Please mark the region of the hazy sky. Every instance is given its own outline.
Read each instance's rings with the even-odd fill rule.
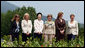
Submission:
[[[73,14],[71,13],[75,14],[75,20],[76,20],[80,23],[84,23],[84,1],[6,1],[12,4],[16,4],[15,5],[20,7],[24,6],[29,7],[27,6],[31,6],[35,8],[37,13],[40,12],[44,15],[47,16],[47,14],[52,14],[54,18],[56,18],[59,11],[60,13],[60,11],[64,12],[64,14],[63,18],[66,20],[70,20],[70,14]]]

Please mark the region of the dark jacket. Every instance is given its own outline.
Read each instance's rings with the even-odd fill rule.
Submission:
[[[63,18],[61,23],[59,19],[56,19],[55,24],[57,30],[59,30],[59,31],[64,29],[65,31],[66,25],[65,20]]]
[[[17,27],[16,21],[11,21],[10,30],[10,34],[16,33],[15,30]],[[20,26],[19,31],[21,28],[21,22],[19,22],[19,28]]]
[[[60,30],[65,30],[66,26],[65,20],[63,18],[61,23],[59,19],[56,19],[55,23],[56,29],[56,40],[64,39],[65,35],[65,31],[63,35],[62,33],[61,35]]]

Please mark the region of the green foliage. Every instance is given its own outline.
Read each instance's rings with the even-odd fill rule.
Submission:
[[[8,12],[4,14],[5,13],[1,13],[1,36],[9,34],[10,26],[10,22],[12,18],[13,18],[15,14],[19,14],[20,16],[20,20],[22,20],[25,13],[29,13],[30,17],[30,21],[31,19],[33,24],[33,20],[36,19],[36,13],[35,8],[31,7],[27,7],[27,8],[23,6],[22,8],[17,8],[16,10],[12,11],[9,10]]]
[[[36,38],[33,40],[30,38],[28,38],[28,40],[26,42],[20,41],[21,43],[18,44],[18,41],[16,40],[12,42],[5,40],[2,42],[1,43],[1,47],[80,47],[84,47],[84,36],[82,37],[79,36],[79,38],[75,38],[75,40],[72,40],[68,42],[68,40],[67,39],[58,41],[59,42],[55,42],[55,39],[53,39],[53,41],[52,45],[48,43],[50,42],[49,41],[46,43],[44,43],[43,38],[41,43],[40,45],[40,40]],[[46,45],[47,45],[48,46],[46,46]]]

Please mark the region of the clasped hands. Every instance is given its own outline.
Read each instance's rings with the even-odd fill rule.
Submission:
[[[64,34],[64,30],[60,30],[60,33],[63,34]]]

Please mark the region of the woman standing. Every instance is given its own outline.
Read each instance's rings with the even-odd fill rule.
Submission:
[[[72,20],[68,21],[67,29],[66,33],[68,37],[68,40],[75,39],[75,36],[78,36],[78,22],[74,20],[75,15],[73,13],[72,15],[71,13],[70,18]]]
[[[36,37],[40,38],[41,41],[42,37],[42,33],[44,25],[44,23],[42,19],[41,21],[42,15],[42,13],[37,13],[37,15],[38,19],[34,20],[34,27],[35,31],[34,32],[34,38],[38,38]]]
[[[45,21],[44,30],[43,34],[44,34],[45,39],[44,40],[45,42],[50,41],[50,44],[52,44],[52,40],[55,35],[55,24],[53,20],[52,22],[52,15],[50,14],[48,14],[47,19],[47,21]]]
[[[66,26],[65,20],[61,17],[63,17],[63,12],[59,12],[57,18],[55,22],[56,30],[56,41],[63,39],[65,35],[65,31],[64,33]]]
[[[31,19],[30,21],[29,18],[29,14],[27,13],[25,13],[21,24],[22,28],[22,40],[25,41],[27,40],[27,36],[29,39],[31,37],[32,25]]]
[[[20,18],[18,14],[17,13],[11,21],[11,26],[10,33],[12,37],[12,41],[16,40],[15,39],[16,37],[18,41],[19,39],[19,33],[21,25],[20,20]]]

